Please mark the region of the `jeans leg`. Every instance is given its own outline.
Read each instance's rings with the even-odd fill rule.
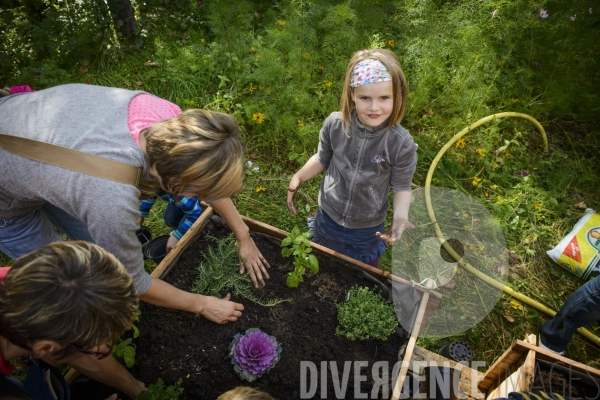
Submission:
[[[49,203],[45,203],[41,209],[54,226],[61,230],[70,240],[81,240],[94,243],[86,225],[81,221],[59,208],[54,206]]]
[[[21,217],[9,220],[0,221],[0,251],[12,259],[16,259],[40,247],[52,242],[62,241],[59,235],[55,232],[52,223],[40,209]]]
[[[543,341],[544,345],[553,350],[559,352],[565,350],[575,331],[579,328],[600,320],[600,275],[592,280],[587,282],[578,288],[567,300],[558,312],[555,317],[540,327],[540,335]]]
[[[380,261],[380,257],[378,257],[374,259],[367,262],[365,263],[376,268],[379,268]]]
[[[178,206],[173,203],[169,202],[165,209],[163,213],[163,219],[166,225],[173,229],[177,229],[185,216],[185,214]]]

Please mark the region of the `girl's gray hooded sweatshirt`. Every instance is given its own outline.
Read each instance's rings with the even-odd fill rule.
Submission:
[[[353,229],[359,229],[377,226],[384,221],[389,204],[389,189],[393,192],[411,191],[411,185],[417,162],[417,146],[409,132],[399,125],[395,125],[391,129],[386,128],[387,121],[376,127],[365,126],[358,121],[356,111],[352,113],[350,126],[344,129],[341,112],[333,112],[325,121],[320,133],[320,141],[316,157],[327,171],[321,182],[319,197],[319,206],[339,225]]]

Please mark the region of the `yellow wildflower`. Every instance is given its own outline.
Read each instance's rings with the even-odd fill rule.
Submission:
[[[463,138],[459,139],[456,143],[456,147],[458,148],[461,147],[459,148],[464,148],[466,144],[466,142]]]
[[[264,114],[260,113],[254,113],[252,119],[253,120],[257,122],[258,124],[262,124],[262,123],[264,119]]]
[[[257,186],[259,187],[256,187],[255,191],[256,193],[264,191],[266,191],[266,187],[261,186]]]
[[[523,305],[517,301],[513,299],[512,301],[511,299],[511,307],[516,310],[523,310]]]
[[[277,21],[279,25],[284,26],[286,24],[286,20],[279,20]]]
[[[503,153],[504,157],[508,157],[507,158],[511,155],[510,154],[506,149]]]
[[[485,197],[489,197],[489,193],[486,191],[485,190],[484,195]]]
[[[476,186],[480,183],[482,179],[478,177],[474,177],[473,181],[472,182],[473,185]]]
[[[543,203],[539,201],[538,201],[534,203],[534,208],[539,211],[540,210],[543,208]]]
[[[476,151],[480,156],[485,157],[485,155],[487,151],[485,149],[481,148],[477,148]]]
[[[252,84],[251,83],[247,89],[247,91],[251,94],[253,94],[255,90],[255,86],[254,88]]]
[[[495,185],[491,185],[490,188],[490,189],[495,190],[498,188],[498,185],[494,184]]]
[[[328,87],[331,87],[332,86],[332,82],[330,81],[328,81],[324,84]]]
[[[254,46],[253,46],[251,47],[250,48],[250,52],[255,52],[255,50],[256,50]]]
[[[320,65],[319,68],[320,70],[324,70],[324,66],[322,65]]]
[[[299,127],[303,127],[304,125],[304,124],[302,120],[297,120],[297,124]]]
[[[503,197],[498,195],[497,197],[496,195],[496,199],[501,202],[502,201],[504,200]]]
[[[391,39],[387,41],[387,46],[393,48],[395,43],[394,44],[394,40]]]

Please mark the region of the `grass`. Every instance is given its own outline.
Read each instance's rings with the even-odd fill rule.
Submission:
[[[495,120],[466,135],[463,143],[447,152],[434,173],[432,185],[451,188],[477,199],[500,223],[511,257],[507,285],[556,310],[583,282],[550,260],[545,253],[565,236],[582,214],[582,204],[600,211],[600,178],[598,172],[598,59],[600,44],[595,38],[597,13],[588,14],[589,1],[546,4],[550,17],[543,21],[534,3],[527,0],[499,3],[488,0],[457,2],[369,2],[358,0],[342,6],[328,2],[286,1],[276,3],[238,1],[227,7],[216,0],[199,7],[164,14],[177,21],[196,19],[186,28],[157,25],[145,48],[110,52],[90,62],[84,74],[77,59],[62,70],[39,67],[56,65],[46,61],[22,68],[8,83],[46,87],[61,83],[78,82],[148,90],[185,108],[199,107],[232,113],[240,122],[247,158],[254,165],[246,171],[246,186],[233,200],[240,213],[288,231],[296,225],[302,228],[318,204],[319,178],[303,183],[296,196],[297,217],[287,212],[287,185],[292,174],[317,150],[319,130],[325,117],[337,107],[345,65],[352,52],[369,44],[394,49],[401,59],[410,87],[408,114],[402,123],[419,143],[419,160],[412,187],[423,187],[430,164],[441,147],[457,132],[483,116],[503,111],[524,112],[539,119],[548,133],[549,153],[543,153],[540,136],[530,123],[517,120]],[[434,351],[453,340],[466,340],[472,347],[475,359],[491,363],[516,339],[523,339],[527,333],[536,333],[547,317],[503,294],[491,313],[473,328],[458,336],[444,339],[420,339],[418,344]],[[586,364],[600,360],[600,348],[576,335],[567,348],[567,356]],[[171,231],[163,225],[158,202],[147,221],[156,236]],[[381,266],[389,271],[392,263],[390,250],[383,256]],[[251,117],[260,112],[266,119],[260,123]],[[587,328],[600,335],[597,324]],[[143,66],[149,60],[157,66]],[[2,265],[11,262],[2,256]],[[18,44],[13,36],[11,48]],[[577,13],[576,22],[568,19]]]

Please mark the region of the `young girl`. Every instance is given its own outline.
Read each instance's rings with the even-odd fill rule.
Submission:
[[[417,161],[417,146],[408,132],[399,125],[405,113],[408,90],[404,74],[394,53],[388,50],[360,50],[350,59],[340,104],[341,112],[334,112],[327,118],[321,131],[318,151],[291,179],[288,189],[287,203],[290,211],[297,215],[293,200],[299,185],[326,170],[319,192],[319,209],[315,219],[313,241],[353,258],[377,267],[381,255],[385,252],[387,245],[399,239],[405,229],[415,227],[407,220],[411,197],[411,184]],[[389,205],[388,192],[391,187],[393,194],[393,222],[384,233],[384,222]]]

